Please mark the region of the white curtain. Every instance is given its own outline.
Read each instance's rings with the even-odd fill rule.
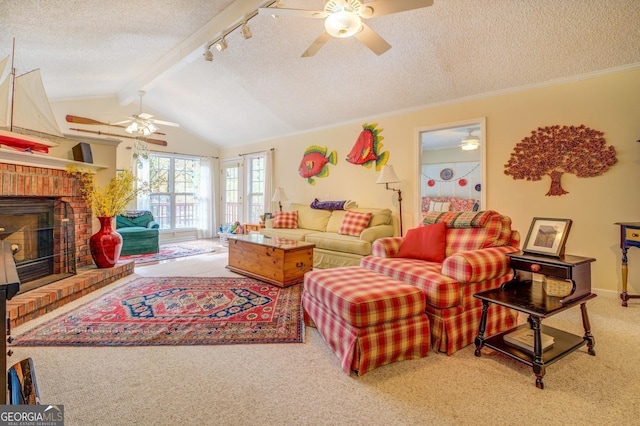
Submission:
[[[140,161],[133,160],[132,163],[134,165],[133,169],[136,176],[137,180],[148,187],[150,182],[150,160]],[[150,196],[146,193],[139,193],[137,199],[137,210],[150,210]]]
[[[214,236],[215,224],[215,206],[212,194],[216,192],[212,189],[215,188],[215,181],[211,159],[203,156],[200,160],[200,174],[199,197],[199,209],[200,213],[197,228],[198,238],[211,238]]]
[[[273,196],[273,176],[274,172],[273,161],[273,151],[274,150],[270,149],[265,152],[265,189],[264,208],[263,212],[270,212],[275,211],[271,208],[272,204],[271,200]]]

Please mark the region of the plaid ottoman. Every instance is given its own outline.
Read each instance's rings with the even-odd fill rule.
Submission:
[[[311,271],[304,275],[304,289],[302,297],[304,312],[305,324],[317,328],[323,339],[340,360],[343,370],[349,375],[351,371],[360,376],[380,366],[398,361],[426,357],[430,347],[430,328],[429,321],[425,313],[425,296],[418,288],[375,272],[356,266]]]

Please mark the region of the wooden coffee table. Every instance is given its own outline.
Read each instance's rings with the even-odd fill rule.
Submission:
[[[227,268],[234,272],[264,281],[282,287],[290,286],[302,282],[305,273],[312,270],[313,264],[313,249],[316,244],[274,237],[270,238],[260,234],[229,236],[229,258]]]

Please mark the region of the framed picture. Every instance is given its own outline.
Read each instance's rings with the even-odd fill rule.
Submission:
[[[566,242],[572,222],[570,219],[542,218],[533,218],[533,219],[524,244],[523,252],[528,253],[559,257],[563,255]]]
[[[268,220],[273,218],[273,217],[272,213],[268,212],[265,212],[264,214],[264,218],[265,222]]]

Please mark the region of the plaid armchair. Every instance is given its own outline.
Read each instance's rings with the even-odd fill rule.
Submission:
[[[416,286],[422,290],[426,297],[426,313],[429,318],[431,327],[432,347],[435,351],[444,352],[450,355],[473,342],[477,334],[482,311],[482,302],[472,296],[476,293],[495,288],[513,277],[506,254],[519,251],[519,232],[511,229],[511,219],[494,211],[475,212],[428,212],[423,219],[423,226],[444,221],[447,225],[445,259],[442,263],[397,257],[403,237],[380,238],[373,243],[371,255],[361,259],[361,266],[390,277]],[[516,314],[509,309],[495,305],[490,305],[486,331],[488,335],[510,328],[515,324]]]

